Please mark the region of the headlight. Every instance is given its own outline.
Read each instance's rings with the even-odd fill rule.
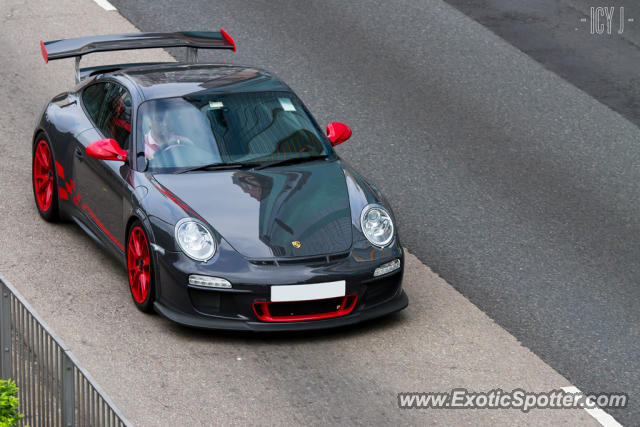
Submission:
[[[183,218],[175,225],[175,238],[179,246],[186,255],[197,261],[207,261],[215,254],[216,248],[216,243],[207,227],[200,221],[190,218]]]
[[[363,233],[365,236],[374,246],[383,247],[389,244],[393,238],[394,234],[394,226],[390,216],[386,209],[380,205],[374,204],[366,205],[362,211],[360,220]]]

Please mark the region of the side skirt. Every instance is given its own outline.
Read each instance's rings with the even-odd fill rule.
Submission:
[[[121,265],[126,268],[126,259],[123,251],[121,251],[112,244],[105,244],[105,242],[91,230],[91,228],[84,223],[83,220],[72,214],[71,219],[93,240],[103,249],[108,253],[118,260]]]

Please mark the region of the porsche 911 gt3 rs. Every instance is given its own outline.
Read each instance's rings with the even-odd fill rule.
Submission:
[[[54,97],[45,107],[33,136],[33,186],[36,208],[46,221],[71,220],[126,266],[133,303],[144,312],[156,311],[176,322],[200,328],[262,330],[290,330],[324,328],[352,324],[404,309],[409,301],[402,287],[404,258],[391,209],[379,191],[336,154],[333,147],[351,137],[349,126],[336,122],[328,125],[326,136],[302,102],[289,87],[271,73],[253,67],[225,64],[203,64],[197,62],[197,49],[236,49],[233,39],[223,30],[216,32],[146,33],[113,35],[40,42],[44,61],[75,57],[77,86]],[[159,47],[187,47],[188,55],[185,63],[121,64],[79,69],[80,56],[94,52]]]

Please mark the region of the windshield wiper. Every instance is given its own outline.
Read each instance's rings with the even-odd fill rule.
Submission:
[[[328,156],[324,154],[322,155],[302,156],[268,162],[265,162],[254,168],[256,170],[258,170],[270,167],[307,161],[312,160],[326,159]]]
[[[259,163],[253,162],[246,163],[240,162],[230,162],[226,163],[213,163],[185,169],[178,172],[178,174],[202,170],[213,170],[234,169],[238,169],[256,166]]]

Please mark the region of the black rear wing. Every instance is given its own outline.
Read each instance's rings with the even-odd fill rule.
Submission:
[[[44,42],[40,42],[43,59],[47,64],[49,60],[55,60],[74,57],[76,61],[76,80],[79,80],[79,61],[82,56],[90,53],[137,49],[181,47],[187,47],[187,62],[197,62],[197,49],[228,49],[236,52],[235,42],[223,28],[218,32],[185,32],[163,33],[137,33],[94,36],[66,39]]]

